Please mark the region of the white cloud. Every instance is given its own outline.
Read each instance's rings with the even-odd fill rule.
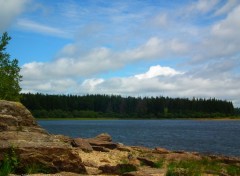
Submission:
[[[215,16],[224,15],[227,13],[228,13],[239,4],[239,1],[237,0],[227,0],[226,2],[221,8],[217,9],[215,13],[214,14]]]
[[[157,37],[152,37],[143,45],[140,46],[134,49],[125,51],[121,56],[123,59],[125,58],[129,60],[129,59],[133,61],[140,60],[160,59],[162,59],[165,57],[177,55],[179,55],[179,56],[187,51],[188,47],[187,43],[184,42],[177,39],[164,40]]]
[[[57,79],[61,77],[78,77],[82,78],[88,76],[92,76],[100,73],[104,73],[122,68],[125,65],[129,64],[134,63],[140,60],[159,59],[163,58],[166,56],[183,52],[186,50],[185,44],[175,40],[166,41],[164,42],[157,38],[150,38],[145,44],[131,50],[124,51],[120,52],[114,52],[108,48],[102,47],[97,48],[93,49],[87,53],[80,53],[77,44],[70,44],[66,45],[60,53],[58,58],[50,62],[41,63],[35,62],[24,64],[22,67],[22,72],[21,72],[25,79],[38,79],[40,80],[48,78]]]
[[[169,23],[169,20],[171,19],[169,19],[167,14],[165,12],[164,14],[160,14],[155,17],[151,20],[151,22],[154,26],[162,28],[163,27],[167,27]]]
[[[17,24],[17,27],[22,29],[37,33],[45,34],[49,35],[56,36],[64,38],[68,38],[70,37],[68,33],[60,29],[56,28],[41,24],[38,23],[27,19],[19,19],[16,24]]]
[[[151,66],[147,72],[142,74],[135,75],[136,78],[140,79],[144,79],[151,78],[159,76],[172,76],[180,74],[182,74],[182,73],[175,70],[169,67],[163,67],[159,65],[155,65],[157,66]]]
[[[223,19],[217,22],[208,28],[204,31],[202,32],[206,32],[205,36],[202,37],[198,44],[192,47],[195,52],[193,56],[192,55],[194,63],[199,62],[205,62],[211,60],[218,60],[223,58],[227,59],[233,57],[238,56],[238,55],[240,48],[240,26],[239,19],[240,9],[240,5],[235,8]]]
[[[228,38],[230,40],[235,39],[240,40],[240,35],[239,37],[240,31],[239,15],[240,13],[240,5],[235,8],[228,14],[227,18],[217,23],[212,27],[212,31],[211,31],[214,36],[219,37],[224,39]]]
[[[0,32],[5,30],[12,24],[16,17],[22,13],[25,9],[26,4],[32,0],[0,0]]]
[[[198,0],[198,1],[193,3],[189,6],[187,8],[188,11],[192,13],[200,12],[203,13],[207,13],[214,9],[219,2],[219,0]]]

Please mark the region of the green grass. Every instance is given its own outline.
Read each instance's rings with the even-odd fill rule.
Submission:
[[[137,167],[133,165],[129,164],[122,164],[121,166],[120,164],[119,170],[118,170],[120,174],[123,174],[128,172],[137,171]]]
[[[232,176],[239,176],[240,174],[240,167],[238,166],[233,165],[229,165],[227,166],[226,167],[227,173]]]
[[[1,161],[0,172],[0,176],[7,176],[11,173],[13,172],[13,168],[12,168],[11,164],[7,158],[6,160],[6,156],[2,162]]]
[[[8,151],[9,152],[5,153],[3,161],[1,161],[0,166],[0,176],[6,176],[10,174],[11,173],[13,173],[18,166],[19,164],[19,159],[16,154],[14,148],[15,147],[11,147]]]
[[[50,170],[44,166],[40,164],[32,163],[34,164],[28,165],[24,168],[25,172],[25,173],[30,174],[42,173],[46,174],[50,173]]]
[[[153,167],[156,168],[163,168],[165,162],[164,159],[159,159],[158,161],[154,162],[154,163]]]
[[[218,161],[214,161],[206,158],[201,159],[203,160],[186,160],[175,162],[177,161],[169,163],[167,167],[167,172],[166,176],[200,176],[204,173],[225,174],[227,174],[231,176],[239,176],[240,174],[240,166],[232,165],[227,165],[222,163]]]
[[[168,168],[166,176],[201,176],[202,171],[202,167],[197,161],[189,160],[185,160],[183,161],[175,162],[171,162],[168,166]]]

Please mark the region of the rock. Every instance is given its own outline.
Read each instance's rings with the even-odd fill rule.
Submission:
[[[77,139],[73,139],[71,143],[73,147],[77,147],[81,149],[86,152],[92,152],[93,150],[92,146],[91,146],[87,140],[80,138],[75,138]]]
[[[107,148],[100,146],[92,146],[93,150],[103,152],[109,152],[111,151]]]
[[[129,172],[122,175],[124,176],[165,176],[166,171],[163,169],[159,169],[153,168],[145,167],[140,170],[138,171]]]
[[[102,173],[107,174],[123,174],[127,172],[136,171],[137,169],[137,167],[131,164],[119,164],[115,166],[107,165],[100,166],[99,169],[100,171],[101,169]]]
[[[0,122],[0,132],[8,130],[8,125],[6,123]]]
[[[103,133],[99,135],[94,138],[95,139],[101,141],[112,142],[112,138],[109,134],[105,133]]]
[[[156,148],[155,149],[153,152],[155,153],[164,154],[169,154],[170,152],[170,151],[164,148],[160,148],[158,147]]]
[[[94,151],[95,149],[99,151],[98,148],[99,150],[101,146],[102,147],[109,149],[115,149],[119,146],[117,145],[119,144],[111,142],[112,140],[110,135],[106,134],[101,134],[97,136],[94,138],[90,138],[86,140],[90,143],[89,144],[93,147]]]
[[[128,146],[126,146],[122,144],[118,144],[117,150],[121,151],[125,151],[128,152],[132,151],[132,148]]]
[[[101,175],[102,171],[97,168],[90,167],[86,167],[87,173],[89,175]]]
[[[50,172],[60,172],[62,171],[80,173],[86,173],[86,170],[79,155],[77,148],[72,148],[69,142],[69,138],[58,135],[51,135],[49,134],[37,124],[37,122],[31,114],[23,105],[19,103],[0,100],[0,160],[3,160],[4,156],[9,150],[9,149],[13,149],[20,161],[19,172],[23,172],[24,167],[34,164],[40,165],[50,170]]]
[[[141,162],[137,159],[136,158],[132,158],[131,160],[130,158],[128,163],[134,165],[138,167],[139,166],[141,166]]]
[[[140,157],[136,158],[142,163],[145,165],[149,166],[154,167],[155,163],[151,160],[147,158]]]
[[[62,171],[80,173],[86,173],[86,170],[79,156],[77,151],[72,150],[71,148],[54,147],[46,148],[48,147],[44,147],[42,148],[38,147],[36,148],[15,148],[14,150],[19,157],[21,162],[19,168],[23,170],[26,166],[30,166],[33,164],[39,165],[43,166],[52,173],[54,173]]]
[[[91,160],[87,160],[83,162],[84,166],[88,167],[97,168],[98,168],[98,166],[96,162]]]
[[[2,100],[0,100],[0,118],[1,122],[8,124],[10,126],[37,126],[37,122],[36,121],[31,114],[30,111],[25,108],[22,104],[17,102],[13,102]]]

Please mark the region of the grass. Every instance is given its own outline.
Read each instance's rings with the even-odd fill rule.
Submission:
[[[239,176],[240,174],[240,167],[238,166],[233,165],[229,165],[227,166],[226,167],[227,173],[232,176]]]
[[[13,172],[13,168],[12,168],[11,164],[8,159],[7,160],[5,156],[4,159],[1,164],[0,169],[0,176],[6,176]]]
[[[213,161],[206,158],[201,159],[203,160],[185,160],[176,162],[172,162],[168,164],[166,176],[200,176],[204,173],[223,174],[227,174],[231,176],[239,176],[240,174],[240,166],[232,165],[227,165],[217,161]]]
[[[119,170],[118,170],[120,174],[123,174],[128,172],[137,171],[137,167],[133,165],[129,164],[122,164],[121,166],[120,164]]]
[[[34,164],[28,165],[26,166],[24,170],[25,170],[25,173],[30,174],[42,173],[46,174],[50,173],[50,170],[44,166],[40,164],[32,163]]]
[[[154,163],[153,167],[156,168],[163,168],[165,162],[164,159],[159,159],[158,161],[154,162]]]
[[[172,162],[168,165],[168,168],[166,176],[201,176],[202,170],[202,166],[196,161],[184,160],[186,161]]]
[[[11,147],[7,153],[5,153],[3,161],[1,161],[0,166],[0,176],[6,176],[10,174],[11,173],[13,173],[18,166],[19,164],[19,158],[17,156],[13,147]]]

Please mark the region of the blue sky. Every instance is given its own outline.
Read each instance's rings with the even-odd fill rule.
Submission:
[[[240,2],[236,0],[175,0],[171,1],[163,0],[120,0],[116,1],[104,0],[87,0],[83,1],[73,0],[52,1],[46,0],[0,0],[0,32],[7,31],[12,38],[8,50],[12,57],[18,59],[23,77],[21,84],[22,92],[37,92],[53,94],[119,94],[125,96],[155,96],[216,98],[233,101],[234,105],[240,107],[240,27]]]

